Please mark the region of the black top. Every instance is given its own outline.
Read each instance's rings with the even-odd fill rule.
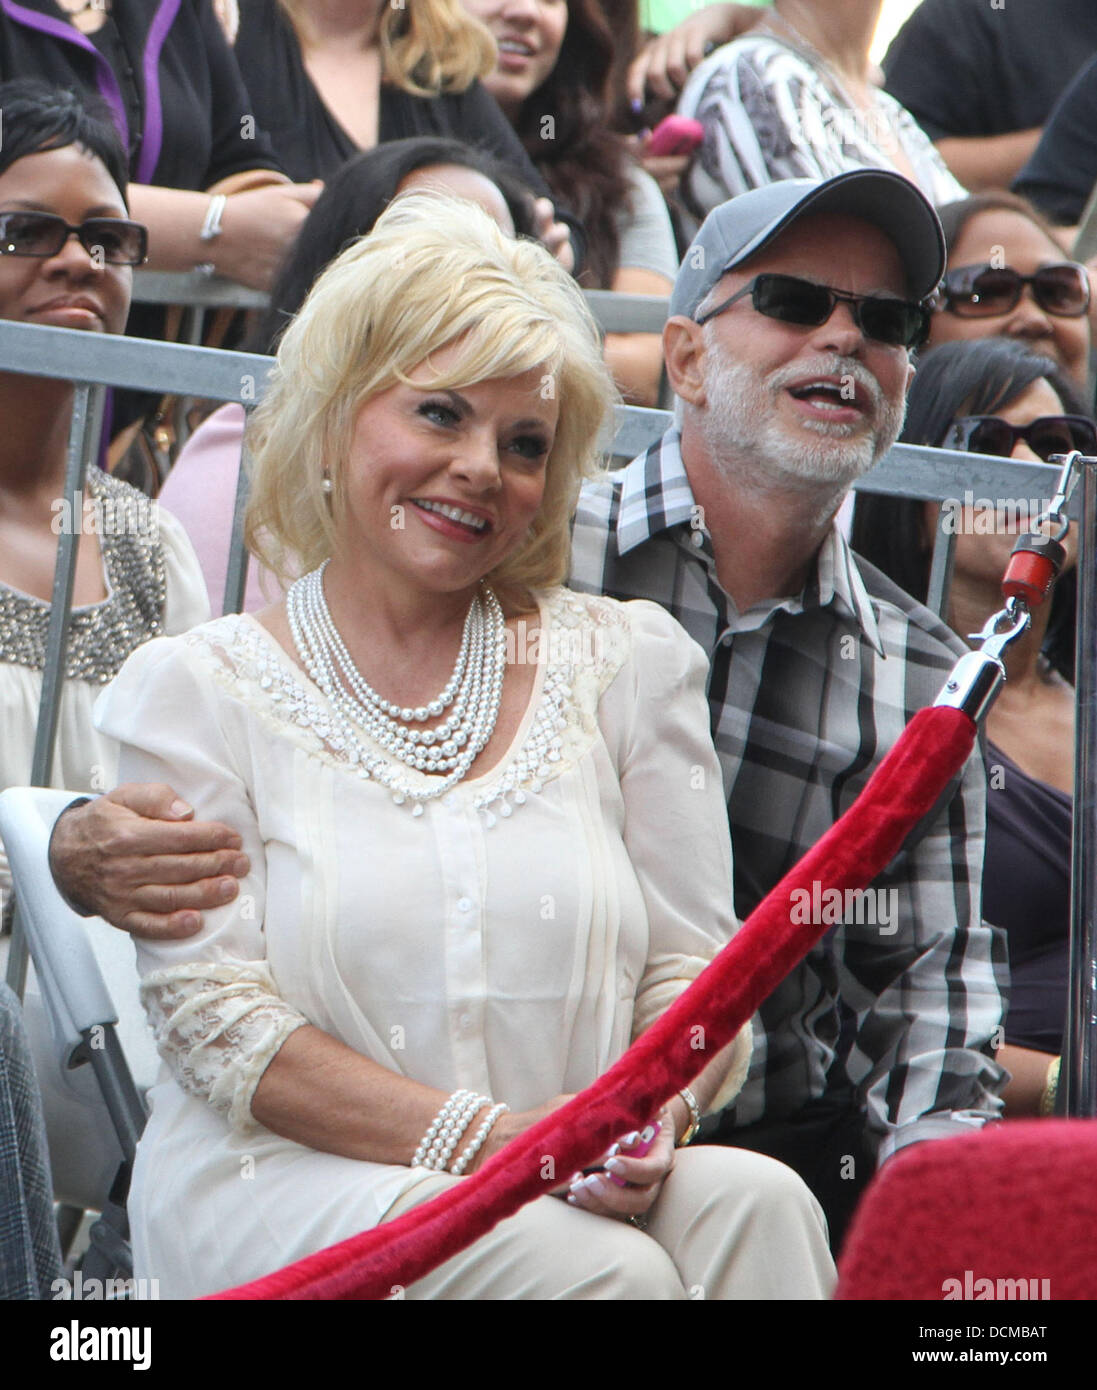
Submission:
[[[296,33],[276,0],[239,0],[240,24],[234,50],[260,126],[269,133],[277,156],[291,178],[299,182],[328,177],[360,149],[328,109],[306,71]],[[501,109],[479,82],[474,82],[465,92],[422,98],[385,83],[380,90],[378,143],[418,136],[453,138],[488,151],[508,166],[538,196],[554,198]],[[585,239],[580,223],[553,198],[558,218],[570,225],[578,271]]]
[[[0,80],[32,76],[69,88],[97,92],[109,102],[130,157],[130,176],[135,182],[200,191],[233,174],[257,168],[279,169],[268,140],[255,124],[239,68],[208,0],[113,0],[106,21],[94,35],[82,35],[51,0],[0,0]]]
[[[1061,1052],[1066,1013],[1069,951],[1072,798],[1066,793],[1029,776],[995,746],[987,746],[988,789],[987,836],[983,880],[983,917],[1007,932],[1012,987],[1004,1031],[1008,1043],[1057,1055]]]
[[[1097,179],[1097,57],[1081,69],[1051,114],[1037,148],[1014,182],[1013,189],[1027,198],[1054,222],[1071,226],[1078,223]]]
[[[906,106],[934,141],[946,136],[990,136],[1042,126],[1060,95],[1083,63],[1097,51],[1097,2],[1091,0],[977,0],[923,0],[894,38],[884,59],[887,91]]]

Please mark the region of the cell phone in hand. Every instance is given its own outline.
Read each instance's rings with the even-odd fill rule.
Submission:
[[[692,154],[702,143],[704,136],[704,127],[698,120],[672,114],[660,121],[651,134],[644,150],[645,154],[657,156],[684,155]]]
[[[641,1129],[638,1143],[630,1148],[624,1156],[632,1158],[642,1158],[648,1153],[655,1142],[661,1130],[661,1125],[657,1120]],[[606,1174],[612,1182],[621,1187],[630,1186],[626,1180],[612,1173]]]

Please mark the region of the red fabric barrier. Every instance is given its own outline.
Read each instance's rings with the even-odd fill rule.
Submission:
[[[790,921],[794,891],[821,888],[858,889],[870,883],[895,857],[908,833],[931,809],[972,750],[976,726],[956,708],[933,708],[919,711],[855,803],[764,899],[726,948],[648,1031],[594,1084],[514,1140],[466,1180],[388,1224],[368,1230],[255,1281],[214,1296],[219,1299],[381,1299],[410,1284],[462,1250],[504,1218],[596,1160],[616,1138],[644,1124],[728,1042],[826,930],[828,923]]]
[[[916,1144],[894,1156],[883,1166],[861,1201],[839,1261],[839,1300],[1097,1300],[1097,1121],[1040,1119],[989,1126],[977,1133]],[[1002,1317],[1002,1321],[1040,1322],[1031,1309],[1023,1319]]]

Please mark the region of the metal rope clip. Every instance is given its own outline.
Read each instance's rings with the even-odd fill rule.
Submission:
[[[1006,678],[1002,656],[1006,648],[1026,630],[1031,619],[1030,610],[1022,601],[1010,598],[1003,609],[991,616],[978,634],[970,634],[968,639],[981,642],[981,648],[961,656],[933,705],[962,709],[976,724],[983,717]]]
[[[1036,532],[1044,524],[1054,524],[1059,528],[1053,539],[1061,542],[1069,530],[1069,520],[1065,514],[1065,509],[1081,475],[1080,463],[1095,461],[1087,459],[1079,450],[1073,450],[1065,455],[1055,454],[1050,456],[1049,462],[1063,461],[1054,496],[1046,509],[1033,521],[1031,529]]]

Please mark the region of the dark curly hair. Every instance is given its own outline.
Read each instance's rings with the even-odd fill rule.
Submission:
[[[616,217],[629,204],[628,153],[623,136],[610,129],[615,43],[609,23],[597,0],[568,0],[568,23],[558,60],[548,78],[526,99],[515,122],[517,133],[555,196],[569,206],[587,231],[586,271],[580,279],[589,288],[608,288],[619,265],[620,241]]]

